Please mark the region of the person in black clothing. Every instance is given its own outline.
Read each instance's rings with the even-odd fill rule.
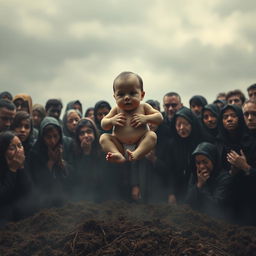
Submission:
[[[256,196],[255,198],[256,192],[256,101],[248,100],[243,107],[243,112],[246,125],[246,129],[242,138],[242,149],[238,152],[231,150],[227,155],[227,160],[232,166],[231,171],[232,169],[233,184],[235,193],[233,205],[234,207],[233,214],[234,212],[234,220],[239,223],[244,224],[256,225]]]
[[[231,179],[230,175],[225,171],[222,170],[220,159],[217,147],[213,144],[206,142],[201,142],[197,147],[192,154],[191,167],[191,175],[187,194],[185,202],[187,203],[194,209],[212,216],[228,219],[230,213],[230,209],[231,191],[230,192]]]
[[[13,103],[8,100],[2,99],[0,99],[0,132],[5,131],[10,129],[12,123],[16,113],[16,107]]]
[[[24,162],[25,158],[24,151],[22,144],[20,140],[12,131],[8,131],[0,133],[0,209],[1,207],[0,216],[0,224],[3,225],[7,221],[12,221],[17,220],[26,216],[29,212],[28,207],[28,200],[27,200],[31,190],[31,183],[28,175],[24,167]]]
[[[201,129],[198,119],[189,108],[184,107],[177,112],[173,118],[171,129],[173,136],[171,139],[165,154],[164,158],[168,168],[168,179],[167,177],[169,183],[168,188],[168,202],[172,204],[180,203],[184,202],[184,198],[186,194],[189,176],[190,176],[190,168],[189,170],[191,154],[199,143],[203,141]]]
[[[217,137],[219,133],[218,124],[219,126],[219,119],[220,111],[218,106],[214,104],[208,104],[203,107],[202,112],[201,118],[203,131],[205,132],[205,137],[206,141],[213,143],[215,143]]]
[[[101,126],[101,121],[103,118],[105,116],[110,112],[111,108],[110,104],[106,101],[102,101],[104,100],[97,102],[94,107],[94,121],[98,130],[98,131],[100,135],[104,133],[112,133],[112,129],[108,130],[109,131],[104,130]]]
[[[46,102],[45,107],[46,115],[52,117],[56,118],[61,126],[62,126],[62,120],[60,119],[61,113],[63,106],[62,101],[59,99],[50,99]]]
[[[73,138],[75,137],[75,131],[78,123],[82,117],[82,115],[79,110],[75,109],[70,109],[64,114],[63,121],[63,131],[64,135],[68,137]]]
[[[81,115],[83,114],[83,110],[82,103],[78,100],[74,100],[69,102],[68,103],[66,106],[65,113],[69,110],[73,109],[80,110],[78,111],[82,114]]]
[[[64,186],[66,181],[69,177],[71,170],[71,166],[69,163],[71,146],[71,139],[63,136],[61,127],[57,119],[50,117],[45,117],[41,124],[38,138],[31,150],[29,157],[28,164],[31,177],[36,186],[37,191],[34,191],[38,198],[37,201],[39,208],[45,207],[60,206],[65,198],[66,194]]]
[[[201,113],[204,106],[207,105],[207,101],[203,96],[199,95],[196,95],[192,97],[189,101],[190,108],[194,114],[198,117],[201,117]]]
[[[220,153],[223,166],[224,170],[231,171],[231,166],[227,159],[227,154],[232,150],[239,153],[242,148],[242,140],[245,129],[245,124],[242,110],[239,106],[235,105],[226,105],[221,111],[219,121],[219,134],[217,137],[216,144]]]
[[[12,130],[14,131],[21,141],[24,148],[24,150],[26,158],[26,160],[28,156],[31,149],[35,142],[35,137],[34,139],[33,132],[32,119],[30,115],[27,112],[23,111],[19,111],[15,116],[11,129]]]

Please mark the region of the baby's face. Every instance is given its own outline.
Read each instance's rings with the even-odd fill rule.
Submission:
[[[132,76],[124,81],[117,81],[115,85],[115,88],[114,97],[119,108],[120,108],[126,111],[131,111],[135,109],[139,106],[141,100],[143,99],[145,92],[141,90],[141,88],[139,82],[137,78]]]

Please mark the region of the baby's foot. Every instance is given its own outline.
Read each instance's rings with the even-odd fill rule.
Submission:
[[[110,162],[121,163],[125,162],[126,160],[124,156],[121,153],[115,152],[116,153],[108,152],[106,156],[106,160]]]
[[[138,156],[135,151],[131,151],[127,149],[126,152],[127,152],[128,160],[130,161],[134,161],[138,160]]]

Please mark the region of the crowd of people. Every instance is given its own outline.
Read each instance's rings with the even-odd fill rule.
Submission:
[[[113,87],[116,104],[112,109],[107,101],[102,100],[84,111],[80,100],[70,100],[63,113],[63,105],[60,99],[50,98],[45,105],[32,103],[32,97],[26,93],[13,96],[7,91],[0,93],[0,225],[27,217],[44,208],[59,207],[69,201],[89,200],[98,203],[108,200],[124,200],[136,203],[167,203],[173,205],[186,204],[198,211],[234,223],[245,225],[256,225],[256,83],[247,88],[248,99],[239,89],[217,95],[216,100],[209,105],[206,98],[198,94],[190,98],[189,107],[185,107],[179,94],[175,92],[166,93],[163,97],[163,112],[159,102],[153,99],[142,102],[144,95],[143,82],[140,76],[131,72],[123,72],[115,79]]]

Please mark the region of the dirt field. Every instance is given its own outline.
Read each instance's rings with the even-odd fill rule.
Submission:
[[[175,255],[185,256],[194,255],[198,256],[203,255],[224,255],[251,256],[256,255],[256,227],[241,227],[227,224],[197,213],[186,207],[172,207],[168,205],[147,205],[131,204],[124,202],[107,202],[100,205],[87,202],[68,204],[64,207],[44,210],[31,217],[16,223],[11,223],[0,230],[0,256],[56,256],[89,255],[93,256],[102,255],[106,256],[119,255],[139,256],[146,255],[150,256]]]

